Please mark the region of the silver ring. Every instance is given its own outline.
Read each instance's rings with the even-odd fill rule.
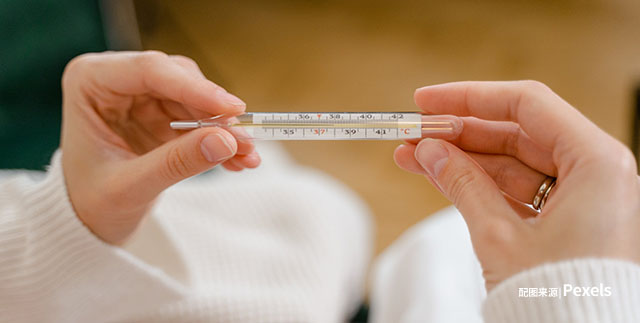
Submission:
[[[534,209],[540,211],[546,202],[549,196],[550,192],[556,184],[556,178],[548,176],[547,177],[537,190],[536,194],[533,199],[532,205]]]

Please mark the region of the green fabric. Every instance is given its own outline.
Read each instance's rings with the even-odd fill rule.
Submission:
[[[0,168],[13,168],[42,169],[47,164],[52,153],[59,145],[61,114],[61,95],[60,80],[64,67],[69,60],[83,52],[104,51],[106,47],[99,9],[98,1],[74,0],[57,1],[51,0],[1,0],[0,6]]]

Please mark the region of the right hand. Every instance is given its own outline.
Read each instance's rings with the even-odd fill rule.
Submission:
[[[460,136],[450,142],[431,139],[422,140],[418,145],[408,144],[398,147],[394,156],[400,167],[426,176],[461,212],[468,226],[474,248],[481,263],[488,289],[520,271],[548,262],[583,257],[616,258],[640,263],[640,188],[635,159],[624,145],[601,130],[543,84],[530,81],[514,82],[460,82],[426,87],[416,90],[415,97],[416,104],[428,114],[451,114],[463,117],[464,127]],[[557,177],[557,184],[540,214],[528,207],[546,176]]]
[[[233,130],[228,131],[216,127],[196,129],[188,132],[172,130],[169,126],[170,121],[178,119],[199,119],[222,114],[229,116],[241,114],[246,108],[244,102],[205,78],[195,62],[183,56],[171,56],[158,52],[108,52],[79,56],[67,65],[63,78],[63,98],[62,163],[68,193],[76,214],[93,233],[108,243],[121,244],[130,237],[159,194],[168,187],[184,179],[205,171],[218,164],[235,171],[259,166],[260,159],[250,141],[236,140]]]

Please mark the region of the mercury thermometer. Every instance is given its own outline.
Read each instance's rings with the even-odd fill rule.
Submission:
[[[204,127],[218,127],[230,129],[235,134],[258,140],[403,140],[416,139],[432,136],[437,136],[441,138],[457,136],[462,130],[462,122],[458,117],[442,115],[424,115],[418,112],[290,112],[286,113],[276,112],[252,112],[233,117],[217,116],[208,119],[175,121],[170,123],[171,128],[178,130],[185,130]]]

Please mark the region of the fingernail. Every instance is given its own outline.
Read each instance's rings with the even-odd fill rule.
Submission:
[[[449,154],[448,150],[437,140],[428,138],[421,141],[416,148],[414,156],[419,163],[429,174],[434,180],[437,180],[440,173],[448,161]]]
[[[222,94],[223,98],[224,101],[229,104],[235,106],[242,106],[242,107],[246,106],[245,102],[240,99],[232,94],[226,92]]]
[[[208,161],[213,163],[228,159],[232,157],[235,153],[232,145],[223,135],[219,134],[210,134],[205,137],[201,142],[201,150],[203,155]]]

